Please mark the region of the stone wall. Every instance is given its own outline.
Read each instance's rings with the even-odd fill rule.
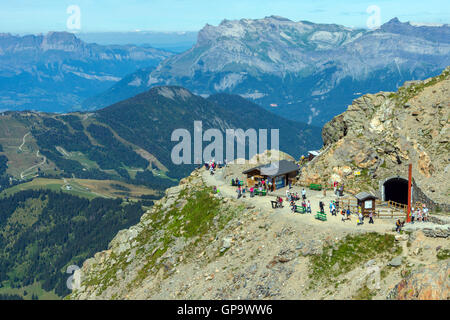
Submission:
[[[413,196],[412,194],[413,199],[413,203],[417,202],[421,202],[426,204],[426,205],[431,211],[435,211],[439,208],[442,211],[446,212],[450,212],[450,204],[446,203],[437,203],[432,200],[427,196],[424,193],[416,184],[413,180]]]

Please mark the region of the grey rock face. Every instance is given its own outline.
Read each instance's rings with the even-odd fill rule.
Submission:
[[[399,266],[402,264],[402,256],[398,256],[394,258],[387,264],[390,266],[398,267]]]

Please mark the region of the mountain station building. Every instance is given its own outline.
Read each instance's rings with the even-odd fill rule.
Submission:
[[[247,185],[251,187],[255,186],[259,181],[264,180],[268,182],[273,182],[275,191],[276,190],[284,187],[289,184],[289,180],[294,180],[298,174],[299,168],[295,162],[287,160],[279,160],[281,161],[274,162],[267,164],[262,165],[243,171],[243,172],[247,177]]]

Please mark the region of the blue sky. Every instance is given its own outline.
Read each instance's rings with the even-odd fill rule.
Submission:
[[[371,4],[380,7],[380,19],[382,24],[394,17],[398,17],[402,21],[411,21],[431,23],[449,23],[450,17],[450,0],[428,0],[424,1],[402,0],[373,0],[369,1],[359,0],[307,0],[146,0],[0,0],[0,32],[23,33],[32,33],[68,30],[67,23],[69,16],[66,9],[71,5],[77,5],[80,9],[81,32],[150,30],[155,31],[196,31],[200,29],[207,23],[217,26],[223,19],[260,18],[271,15],[279,15],[295,21],[304,20],[321,23],[334,23],[356,27],[366,27],[366,22],[370,14],[365,11]]]

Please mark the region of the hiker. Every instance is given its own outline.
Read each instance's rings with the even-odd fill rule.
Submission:
[[[331,211],[332,215],[336,216],[336,207],[334,202],[332,202],[331,205]]]
[[[234,186],[236,185],[235,181],[233,178],[231,181],[231,185]]]
[[[278,202],[280,207],[283,207],[282,203],[283,201],[282,197],[279,197],[278,195],[277,200]]]
[[[211,165],[209,171],[210,169],[210,175],[213,175],[214,173],[214,169]]]
[[[296,210],[296,206],[294,201],[292,199],[290,202],[291,210],[294,214]]]
[[[334,189],[334,193],[337,194],[337,190],[338,182],[336,181],[334,181],[333,185]]]
[[[304,211],[302,212],[306,212],[306,203],[304,199],[302,202],[302,207]]]
[[[323,213],[324,213],[324,205],[322,201],[319,202],[320,212]]]
[[[344,222],[345,222],[346,219],[345,218],[346,215],[344,210],[341,210],[340,215],[341,213],[342,218],[341,216],[341,221]]]
[[[237,194],[237,199],[239,199],[240,198],[242,194],[241,192],[241,188],[240,185],[236,191],[238,195]]]
[[[423,213],[423,218],[425,222],[428,222],[428,214],[429,210],[424,204]]]
[[[373,213],[372,210],[369,214],[369,219],[370,217],[369,224],[374,224],[373,217]]]
[[[311,204],[309,200],[307,202],[307,211],[305,212],[309,213],[312,213],[311,208]]]
[[[303,187],[302,192],[302,196],[303,200],[306,200],[306,191]]]
[[[348,207],[346,212],[347,218],[347,220],[351,220],[350,216],[351,214],[350,207]]]
[[[330,213],[331,215],[332,211],[333,204],[331,200],[329,206]]]
[[[413,208],[411,211],[411,223],[414,224],[415,214],[415,212]]]
[[[401,221],[400,220],[399,218],[396,222],[396,232],[400,233],[401,229],[401,228],[403,225]]]
[[[418,221],[422,221],[422,212],[419,207],[417,211],[417,219]]]
[[[357,225],[362,225],[364,223],[363,220],[363,216],[361,212],[359,212],[357,223]]]
[[[342,197],[343,195],[343,191],[344,187],[342,184],[339,188],[339,196]]]

